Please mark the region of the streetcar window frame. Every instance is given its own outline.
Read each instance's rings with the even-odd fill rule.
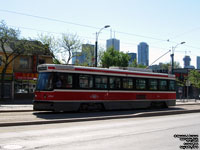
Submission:
[[[108,89],[108,76],[96,75],[95,74],[94,81],[94,87],[97,89]]]
[[[148,82],[148,89],[151,91],[158,91],[158,80],[156,79],[149,79]]]
[[[93,75],[85,74],[80,74],[78,75],[78,79],[79,83],[78,81],[79,88],[84,89],[89,89],[94,88],[94,76]],[[81,78],[79,77],[85,77],[83,79],[85,78],[86,79],[81,81]]]
[[[158,89],[160,90],[158,91],[168,91],[169,87],[168,89],[168,81],[167,83],[168,80],[161,79],[160,81],[159,79],[159,85],[158,83],[159,87]],[[167,84],[162,84],[165,82]]]
[[[69,89],[74,88],[74,74],[71,73],[57,72],[55,73],[54,74],[54,89]]]
[[[169,80],[169,91],[175,91],[176,89],[176,84],[175,80]]]
[[[135,86],[134,82],[134,78],[128,77],[124,78],[123,76],[122,81],[122,88],[125,90],[133,90],[134,88],[134,84]]]
[[[53,91],[54,87],[53,82],[54,84],[54,73],[50,72],[41,72],[40,74],[39,72],[39,76],[38,78],[36,87],[36,91]]]
[[[109,82],[108,80],[109,89],[116,90],[121,90],[122,88],[122,84],[121,77],[117,76],[109,76]],[[117,78],[118,81],[116,81]]]
[[[135,89],[138,90],[148,90],[147,85],[147,79],[143,78],[135,78]],[[144,83],[142,82],[140,81],[144,81]]]

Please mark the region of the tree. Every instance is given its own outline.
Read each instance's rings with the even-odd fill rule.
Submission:
[[[126,67],[128,66],[128,63],[130,59],[130,56],[129,55],[122,52],[121,52],[114,50],[114,48],[112,47],[110,48],[106,51],[104,52],[102,57],[101,60],[102,67],[110,68],[109,67],[111,66]]]
[[[53,59],[53,62],[56,64],[60,64],[61,62],[59,61],[58,54],[59,54],[61,50],[57,39],[54,38],[56,37],[49,35],[41,34],[37,36],[39,37],[38,40],[43,44],[48,46],[51,53],[50,53]]]
[[[193,86],[197,88],[200,88],[200,73],[196,70],[191,70],[188,75],[188,79],[192,85]]]
[[[25,45],[26,41],[20,41],[18,40],[19,34],[20,33],[19,30],[16,30],[8,27],[4,21],[1,21],[0,24],[0,47],[4,55],[2,56],[4,57],[0,57],[2,64],[3,67],[1,75],[1,97],[3,100],[4,96],[4,88],[5,78],[6,72],[8,67],[14,60],[15,59],[24,52],[24,43]],[[11,51],[8,52],[7,48],[11,48]]]
[[[140,68],[146,68],[147,66],[140,64],[137,63],[137,59],[135,59],[129,66],[129,67]]]
[[[73,55],[73,57],[77,57],[81,59],[76,59],[75,65],[76,63],[76,65],[87,66],[94,66],[94,45],[90,44],[82,44],[82,52],[77,53]]]
[[[61,56],[62,62],[63,60],[65,64],[69,64],[69,62],[72,58],[74,56],[73,53],[77,52],[79,49],[80,51],[81,43],[78,36],[75,34],[62,34],[62,39],[60,41],[60,45],[63,49],[60,51],[61,55],[60,58]],[[67,60],[65,59],[68,58]]]
[[[161,69],[168,70],[169,68],[170,65],[171,67],[171,62],[167,62],[169,63],[164,63],[161,65]],[[181,68],[180,63],[175,61],[174,64],[174,68],[176,69],[177,68]]]

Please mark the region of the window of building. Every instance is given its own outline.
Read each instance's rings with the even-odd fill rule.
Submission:
[[[120,89],[121,87],[121,81],[119,77],[110,77],[109,84],[111,89]]]
[[[132,89],[133,87],[133,79],[131,78],[123,78],[123,88],[126,89]]]
[[[158,88],[158,83],[156,79],[150,79],[149,82],[149,89],[152,90],[157,90]]]
[[[108,80],[106,76],[96,76],[95,79],[95,87],[97,88],[106,89],[107,87],[107,82]]]
[[[167,86],[167,81],[165,80],[160,80],[159,83],[159,90],[167,90],[168,89]]]
[[[20,68],[28,68],[28,58],[22,58],[24,57],[20,58],[19,64],[20,62]]]
[[[169,90],[173,91],[174,89],[175,91],[175,81],[169,81]]]
[[[39,59],[38,63],[39,61],[39,64],[45,64],[46,61],[43,59]]]
[[[146,80],[144,79],[136,79],[136,89],[139,90],[145,90],[146,88]]]
[[[93,88],[93,76],[91,75],[79,75],[79,87],[82,88]]]

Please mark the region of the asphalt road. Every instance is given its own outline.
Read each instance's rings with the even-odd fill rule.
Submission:
[[[0,149],[5,150],[11,149],[36,150],[34,149],[41,150],[90,150],[145,150],[179,150],[180,146],[184,146],[185,141],[181,141],[179,136],[189,135],[190,137],[195,136],[198,140],[197,144],[199,144],[200,128],[200,113],[194,113],[190,114],[184,114],[165,116],[150,117],[132,118],[115,119],[94,121],[78,122],[67,123],[57,124],[35,125],[29,126],[7,127],[0,127]],[[190,144],[192,142],[187,142]],[[192,144],[196,143],[194,142]]]

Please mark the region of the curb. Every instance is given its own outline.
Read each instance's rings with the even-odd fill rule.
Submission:
[[[200,105],[200,103],[188,103],[190,104],[186,103],[179,103],[181,104],[176,104],[176,106],[185,105]]]
[[[60,123],[68,123],[75,122],[92,121],[104,120],[115,119],[131,118],[142,117],[152,117],[157,116],[174,115],[181,114],[192,113],[196,113],[200,112],[200,109],[196,109],[194,110],[182,110],[166,111],[148,112],[139,113],[131,115],[127,115],[109,116],[98,117],[82,118],[65,119],[42,121],[33,121],[23,122],[5,123],[0,123],[0,127],[5,127],[18,126],[35,125],[51,124]]]

